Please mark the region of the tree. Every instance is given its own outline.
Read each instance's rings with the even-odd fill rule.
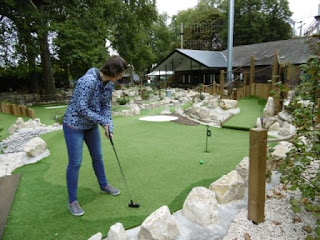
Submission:
[[[269,0],[265,0],[264,3],[263,7],[263,11],[265,14],[265,20],[266,24],[268,27],[269,31],[265,32],[264,37],[266,40],[263,41],[274,41],[278,40],[289,39],[292,35],[292,31],[291,27],[289,23],[290,17],[293,13],[289,11],[288,1]]]
[[[107,12],[104,14],[112,14],[110,33],[110,40],[113,48],[117,50],[121,56],[125,58],[129,64],[133,65],[136,71],[143,71],[154,57],[151,48],[149,39],[147,35],[150,32],[152,23],[157,19],[157,14],[154,0],[127,0],[123,2],[126,4],[122,4],[119,0],[115,2],[121,7],[116,9],[116,11],[111,13]]]
[[[292,14],[289,9],[287,0],[235,0],[234,11],[234,46],[256,43],[287,39],[291,37],[291,28],[289,23],[289,19]],[[222,6],[224,14],[224,26],[222,31],[222,35],[225,43],[227,41],[228,17],[228,1],[225,0]]]
[[[222,16],[221,12],[218,8],[220,5],[221,0],[201,0],[198,4],[194,9],[188,9],[184,11],[179,12],[176,16],[173,16],[172,22],[170,25],[171,30],[174,36],[174,41],[172,45],[175,48],[180,47],[180,34],[181,24],[183,24],[183,30],[184,48],[207,50],[221,50],[220,36],[219,32],[221,31],[220,27],[221,27]]]
[[[55,11],[55,7],[46,1],[47,2],[38,1],[34,3],[32,0],[28,2],[20,0],[14,1],[8,0],[4,0],[0,6],[0,15],[8,18],[14,23],[18,33],[18,41],[21,48],[17,49],[23,57],[21,59],[22,62],[27,62],[29,69],[29,73],[31,77],[36,70],[36,57],[40,52],[41,62],[43,83],[46,96],[47,95],[54,95],[56,91],[51,64],[51,59],[48,42],[49,21],[51,13]]]
[[[90,4],[82,7],[68,7],[68,15],[67,13],[62,21],[57,21],[52,23],[52,27],[57,35],[53,42],[58,56],[54,63],[57,70],[62,73],[64,84],[68,85],[69,79],[77,79],[85,73],[90,67],[94,66],[99,67],[105,60],[108,55],[109,55],[105,45],[108,35],[108,22],[111,17],[104,14],[107,8],[115,7],[112,5],[106,5],[106,1],[94,1]]]
[[[152,51],[155,56],[155,57],[152,62],[157,62],[161,60],[169,54],[171,50],[169,47],[172,41],[172,34],[166,24],[168,18],[168,14],[161,14],[163,15],[159,15],[157,20],[152,24],[150,34],[149,33],[150,39],[150,44]]]

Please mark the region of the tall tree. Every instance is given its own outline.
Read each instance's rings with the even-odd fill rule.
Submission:
[[[265,20],[266,24],[268,27],[269,31],[265,32],[264,36],[267,41],[272,41],[279,40],[288,39],[293,35],[292,33],[292,29],[289,23],[292,13],[289,9],[288,1],[286,0],[264,0],[263,11],[265,14]]]
[[[121,0],[116,0],[114,2],[118,3],[121,7],[115,9],[115,12],[106,12],[106,14],[112,14],[113,18],[111,20],[111,32],[110,39],[113,48],[115,48],[129,63],[134,65],[136,71],[143,71],[146,67],[146,60],[152,60],[153,54],[150,48],[150,43],[146,37],[146,33],[149,33],[153,22],[157,19],[157,14],[155,4],[155,0],[125,0],[123,5]],[[140,59],[142,54],[144,59]]]
[[[52,96],[56,94],[55,82],[54,79],[52,69],[51,59],[48,42],[48,36],[50,20],[50,15],[55,11],[56,7],[49,1],[37,1],[33,2],[32,0],[28,1],[18,0],[14,1],[8,0],[3,0],[0,6],[0,15],[9,18],[16,26],[18,33],[18,39],[19,43],[22,47],[20,49],[22,56],[26,57],[21,59],[27,59],[29,70],[29,74],[35,72],[35,58],[39,53],[41,57],[42,76],[44,89],[46,95]]]
[[[234,9],[234,46],[256,43],[287,39],[291,37],[291,28],[289,23],[289,19],[292,14],[289,9],[287,0],[235,0]],[[228,0],[223,1],[224,25],[222,32],[224,43],[227,39],[228,19]]]
[[[221,44],[219,35],[222,17],[222,15],[217,8],[219,2],[212,0],[201,0],[198,4],[194,9],[188,9],[184,11],[179,12],[176,16],[173,17],[172,22],[170,26],[174,34],[175,38],[174,47],[180,47],[180,34],[181,24],[183,24],[183,29],[184,48],[198,49],[205,50],[219,50]]]
[[[108,22],[111,16],[103,15],[107,8],[112,8],[112,5],[107,5],[105,1],[95,0],[97,1],[87,1],[89,4],[80,4],[76,7],[66,6],[66,10],[69,13],[64,16],[62,21],[56,21],[52,23],[52,27],[57,35],[53,42],[58,56],[56,62],[57,71],[63,72],[65,83],[70,79],[77,79],[85,73],[90,67],[94,66],[99,67],[109,54],[106,48],[106,38],[108,38]]]
[[[173,39],[170,30],[167,26],[166,23],[168,19],[168,15],[166,14],[162,14],[157,17],[159,18],[153,23],[149,36],[150,38],[150,42],[149,44],[155,57],[151,63],[156,62],[164,58],[171,50],[169,47]]]

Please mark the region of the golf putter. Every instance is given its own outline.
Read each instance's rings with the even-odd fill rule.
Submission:
[[[118,163],[122,176],[123,179],[125,184],[128,195],[129,195],[130,201],[128,205],[128,207],[135,208],[139,208],[140,206],[140,204],[138,203],[134,203],[131,197],[130,192],[128,188],[128,186],[123,172],[120,162],[118,158],[117,153],[115,149],[113,141],[111,136],[109,135],[110,142],[112,146]]]

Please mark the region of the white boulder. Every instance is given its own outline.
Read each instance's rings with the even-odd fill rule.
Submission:
[[[180,233],[176,222],[172,215],[171,215],[168,207],[166,206],[162,206],[162,207],[158,209],[146,218],[142,224],[140,230],[138,234],[138,239],[141,240],[172,240],[176,238]]]
[[[128,240],[128,236],[126,235],[125,230],[122,224],[118,222],[118,223],[115,224],[111,226],[107,236],[107,240]]]
[[[99,232],[89,238],[88,240],[101,240],[102,238],[102,233]]]
[[[285,158],[287,153],[289,152],[292,146],[292,144],[288,142],[281,141],[281,142],[274,147],[274,151],[270,154],[276,158]]]
[[[237,100],[225,99],[221,99],[220,102],[220,106],[223,110],[227,110],[237,108],[238,104]]]
[[[220,204],[224,204],[235,200],[240,200],[243,198],[245,189],[244,182],[242,178],[236,170],[232,171],[226,175],[222,176],[221,178],[214,182],[209,186],[209,189],[215,192],[217,200]]]
[[[276,122],[274,123],[270,126],[268,130],[271,131],[279,131],[280,130],[280,126],[279,122]]]
[[[31,139],[25,146],[23,150],[27,153],[28,156],[32,157],[36,157],[41,154],[44,153],[47,147],[45,141],[39,137],[34,137],[36,138]]]
[[[236,166],[236,170],[240,176],[241,176],[244,181],[245,186],[247,187],[248,186],[248,182],[249,166],[249,159],[247,156],[243,158],[240,163]]]
[[[271,117],[275,116],[275,103],[273,97],[268,97],[267,103],[263,111],[263,117]]]
[[[198,224],[204,227],[206,227],[218,221],[217,201],[215,193],[206,188],[202,187],[194,187],[189,194],[186,199],[183,206],[182,213],[185,217]]]

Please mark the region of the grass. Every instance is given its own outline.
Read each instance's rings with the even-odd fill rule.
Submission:
[[[40,118],[42,124],[51,125],[54,123],[54,119],[53,117],[58,114],[60,115],[64,113],[66,109],[67,105],[63,104],[49,104],[47,105],[35,105],[30,108],[33,109],[34,109],[36,114],[36,118]],[[56,107],[58,108],[53,108]]]
[[[122,190],[122,194],[116,197],[100,193],[97,182],[92,169],[88,150],[84,148],[82,166],[80,170],[78,196],[80,202],[85,211],[85,215],[80,218],[72,217],[67,209],[67,196],[65,178],[65,174],[67,163],[67,154],[62,131],[52,132],[41,136],[46,142],[51,154],[48,158],[42,160],[36,164],[28,165],[16,169],[14,173],[23,174],[11,209],[3,239],[87,239],[98,231],[106,235],[111,225],[120,222],[128,229],[141,224],[146,217],[161,206],[168,205],[172,212],[180,210],[186,197],[194,186],[203,186],[208,187],[210,183],[232,170],[248,153],[248,132],[219,128],[211,128],[212,136],[208,142],[208,149],[209,153],[205,153],[206,135],[206,127],[202,125],[194,126],[188,126],[170,122],[149,122],[139,121],[140,116],[130,117],[114,117],[114,143],[134,201],[142,204],[139,209],[127,208],[129,200],[112,148],[108,140],[102,135],[103,152],[107,177],[110,183]],[[141,115],[157,115],[164,109],[160,108],[151,110],[143,110]],[[199,160],[204,160],[204,164],[200,165]]]
[[[0,129],[3,129],[0,132],[0,141],[5,139],[10,136],[8,130],[11,125],[15,123],[18,117],[19,116],[15,116],[5,113],[0,113]],[[26,121],[30,118],[24,117],[23,116],[24,121]]]
[[[265,106],[266,102],[266,100],[254,97],[246,97],[248,98],[243,98],[239,100],[238,101],[238,106],[241,110],[239,114],[237,114],[222,124],[222,127],[227,128],[242,130],[249,130],[255,126],[257,118],[262,116],[263,110]]]
[[[63,114],[66,109],[67,106],[62,104],[49,104],[47,105],[36,105],[31,107],[31,109],[34,109],[36,113],[36,118],[40,118],[41,122],[42,123],[48,125],[52,125],[54,122],[53,116],[56,114]],[[8,130],[11,125],[16,122],[16,121],[19,116],[16,116],[5,113],[0,113],[0,129],[2,129],[2,131],[0,131],[0,141],[10,136]],[[22,117],[23,121],[27,121],[31,118],[27,117]],[[59,106],[59,108],[49,108],[52,107],[56,107],[54,106]],[[61,109],[60,106],[64,106]]]

